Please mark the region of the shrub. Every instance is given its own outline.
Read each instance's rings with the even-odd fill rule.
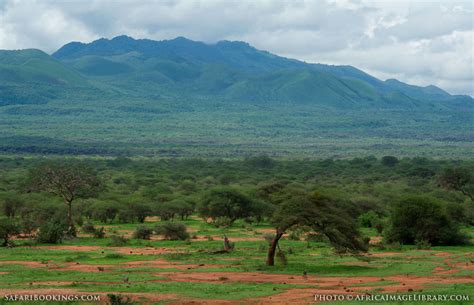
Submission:
[[[276,254],[276,256],[280,263],[281,264],[285,266],[288,264],[288,260],[286,255],[284,251],[280,250],[278,250]]]
[[[100,239],[105,237],[105,232],[104,227],[102,227],[99,229],[94,230],[93,234],[94,238],[98,238]]]
[[[64,238],[65,238],[68,227],[66,222],[57,218],[54,218],[50,221],[45,223],[40,226],[38,234],[36,238],[38,242],[43,243],[51,243],[55,244],[57,243],[61,243]]]
[[[96,229],[92,223],[87,223],[82,226],[82,230],[84,233],[91,234],[95,233]]]
[[[130,298],[131,297],[125,296],[112,294],[108,294],[107,297],[108,297],[108,301],[107,304],[110,305],[130,305],[134,304]]]
[[[288,238],[290,240],[299,241],[301,236],[301,232],[295,231],[293,231],[289,233]]]
[[[167,222],[162,224],[158,224],[155,228],[155,232],[159,235],[163,235],[166,239],[173,240],[187,240],[189,237],[186,226],[184,224],[180,223],[171,222]]]
[[[133,238],[140,239],[148,240],[150,239],[152,234],[153,234],[153,230],[151,228],[144,226],[138,226],[135,231],[133,236],[135,237]]]
[[[5,219],[0,219],[0,238],[1,246],[7,246],[11,245],[10,240],[12,236],[20,233],[20,228],[17,223],[12,220],[8,218],[3,218]]]
[[[212,224],[216,227],[221,228],[230,227],[232,224],[232,220],[228,217],[223,216],[221,217],[217,217],[214,219],[213,220]]]
[[[108,246],[116,246],[114,247],[124,246],[128,244],[128,240],[123,236],[117,235],[111,235],[110,237],[110,241],[108,244]]]
[[[105,236],[105,231],[104,227],[102,227],[99,229],[95,228],[91,223],[87,223],[82,226],[82,230],[84,233],[88,233],[93,235],[96,238],[104,238]]]
[[[404,244],[415,244],[416,241],[423,241],[432,245],[457,245],[467,243],[467,238],[459,232],[459,227],[449,216],[445,208],[441,203],[430,198],[420,197],[410,197],[403,200],[395,206],[395,208],[390,219],[390,227],[385,237],[389,243],[394,242],[398,242]]]
[[[264,239],[270,244],[274,238],[275,235],[271,233],[265,233],[263,236]]]
[[[431,249],[431,245],[428,241],[424,240],[418,240],[416,241],[415,242],[416,248],[422,250],[427,250]]]

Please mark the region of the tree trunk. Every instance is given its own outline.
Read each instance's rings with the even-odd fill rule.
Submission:
[[[224,235],[224,250],[228,252],[228,251],[232,250],[232,247],[230,242],[227,236]]]
[[[68,212],[67,216],[68,228],[67,234],[74,237],[76,236],[76,232],[73,219],[72,216],[72,201],[67,201],[66,204],[67,204]]]
[[[270,246],[268,250],[267,263],[268,266],[274,266],[274,260],[277,246],[278,246],[279,239],[282,237],[283,233],[278,230],[277,231],[270,244]]]

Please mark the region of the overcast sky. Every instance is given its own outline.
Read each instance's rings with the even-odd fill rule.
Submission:
[[[464,1],[387,1],[343,0],[283,1],[275,0],[221,0],[163,0],[159,1],[147,0],[0,0],[0,49],[38,48],[50,53],[71,41],[89,42],[102,37],[110,38],[124,34],[137,38],[169,39],[181,36],[210,43],[222,40],[243,40],[258,48],[280,55],[316,63],[339,64],[351,64],[382,79],[395,78],[412,84],[423,85],[434,84],[452,93],[469,94],[474,96],[474,64],[473,59],[474,13],[472,0]]]

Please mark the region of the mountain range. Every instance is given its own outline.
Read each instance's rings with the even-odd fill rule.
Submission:
[[[332,140],[348,137],[353,140],[352,133],[364,141],[379,138],[385,142],[394,138],[406,144],[425,135],[427,141],[465,143],[472,140],[472,115],[474,111],[474,100],[469,96],[453,95],[435,86],[422,87],[406,84],[394,79],[382,81],[354,67],[316,64],[281,57],[255,48],[244,42],[223,40],[212,45],[180,37],[171,40],[157,41],[119,36],[112,39],[101,39],[88,43],[72,42],[65,45],[51,55],[36,49],[0,51],[0,118],[6,123],[0,135],[4,140],[0,147],[5,152],[55,152],[58,141],[65,141],[67,147],[78,147],[101,143],[100,147],[113,147],[118,143],[134,143],[138,138],[120,129],[125,125],[144,124],[143,137],[138,146],[151,147],[187,146],[199,143],[197,150],[209,152],[209,142],[219,147],[238,144],[240,154],[251,153],[254,143],[251,138],[262,138],[268,145],[264,152],[279,152],[278,155],[289,155],[299,145],[318,145],[317,137]],[[49,122],[56,126],[63,120],[78,123],[77,133],[57,131],[52,127],[45,129],[41,122]],[[284,140],[287,135],[292,137],[292,148],[276,145]],[[223,137],[231,122],[243,127]],[[105,139],[97,137],[109,128],[120,130],[108,134]],[[97,154],[113,154],[116,150],[109,148]],[[280,130],[280,126],[287,118],[288,126]],[[116,119],[118,125],[106,125]],[[212,128],[211,132],[203,132],[202,128]],[[190,123],[184,124],[192,112]],[[41,143],[50,143],[40,150]],[[142,154],[145,150],[132,150]],[[369,149],[357,151],[369,153]],[[461,149],[455,144],[455,150]]]

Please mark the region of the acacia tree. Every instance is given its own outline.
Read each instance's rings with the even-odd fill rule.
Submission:
[[[317,193],[309,194],[299,193],[288,197],[288,199],[280,203],[276,209],[271,219],[271,222],[275,228],[276,232],[270,243],[267,258],[267,265],[274,266],[275,253],[280,239],[287,230],[299,227],[304,227],[312,231],[323,235],[335,250],[339,253],[345,253],[356,254],[367,251],[368,247],[367,243],[363,241],[357,229],[355,221],[342,209],[337,207],[337,203],[335,200]]]
[[[440,185],[448,190],[452,190],[460,192],[464,195],[468,197],[474,202],[474,179],[472,175],[468,170],[464,168],[459,167],[457,168],[449,168],[444,171],[440,176],[438,180]]]
[[[220,187],[212,190],[205,195],[199,206],[198,210],[201,216],[207,218],[212,218],[214,221],[221,217],[228,218],[231,225],[235,220],[255,216],[259,216],[263,212],[259,207],[260,203],[253,200],[244,194],[237,190],[229,187]]]
[[[79,198],[89,198],[97,195],[102,188],[102,184],[95,173],[89,168],[82,163],[76,162],[57,161],[44,163],[31,170],[29,174],[28,184],[30,191],[44,191],[58,196],[62,198],[67,208],[67,221],[68,227],[67,234],[71,236],[76,236],[75,226],[73,220],[72,203]]]

